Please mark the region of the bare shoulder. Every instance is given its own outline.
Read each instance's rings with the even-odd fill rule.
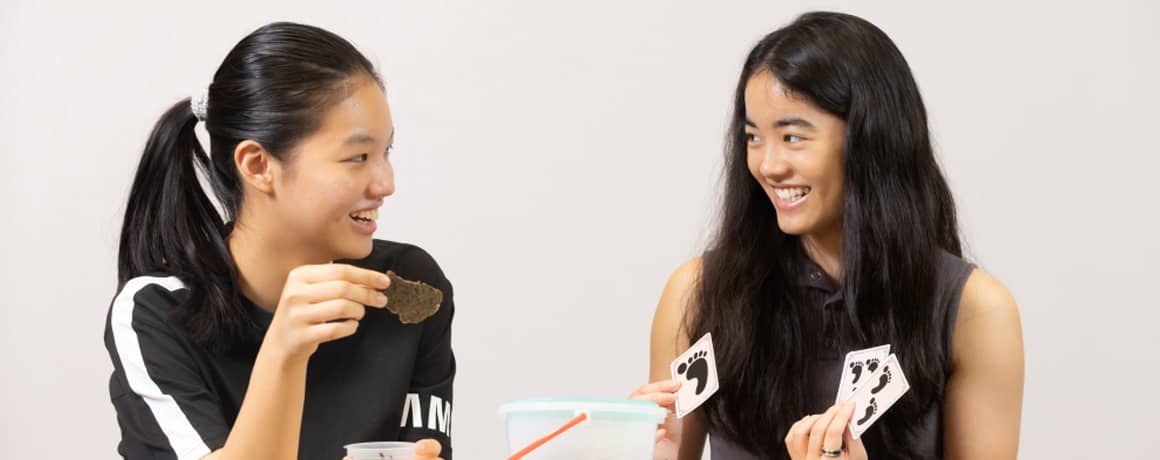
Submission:
[[[657,307],[657,319],[664,319],[679,326],[681,320],[692,321],[689,314],[688,308],[695,296],[702,269],[702,259],[698,257],[689,260],[680,265],[669,277]]]
[[[964,285],[952,339],[952,372],[947,385],[944,421],[945,456],[949,459],[980,458],[997,459],[1017,459],[1024,380],[1024,353],[1019,309],[1010,291],[994,277],[982,270],[975,268]]]
[[[960,362],[973,356],[980,356],[979,351],[1002,352],[1017,352],[1022,357],[1022,344],[1021,323],[1018,305],[1013,295],[999,280],[981,269],[976,268],[969,276],[963,288],[953,337],[954,361]]]
[[[976,268],[972,272],[964,285],[959,307],[959,321],[968,321],[990,316],[1000,316],[1018,319],[1018,306],[1012,294],[1000,281],[984,270]]]
[[[656,308],[651,328],[650,381],[662,380],[668,378],[668,364],[684,349],[689,346],[688,330],[692,325],[694,312],[689,310],[700,277],[702,263],[700,258],[694,258],[682,264],[670,275]]]
[[[675,295],[685,297],[692,293],[697,285],[700,278],[703,263],[701,257],[696,257],[685,262],[678,267],[670,276],[665,288],[664,295]]]

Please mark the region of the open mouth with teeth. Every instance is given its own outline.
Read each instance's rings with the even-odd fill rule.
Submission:
[[[378,217],[378,209],[373,209],[371,210],[367,210],[355,212],[350,214],[349,217],[358,223],[369,223],[377,221]]]
[[[812,187],[794,187],[776,188],[774,191],[781,200],[789,204],[794,204],[802,200],[811,192]]]

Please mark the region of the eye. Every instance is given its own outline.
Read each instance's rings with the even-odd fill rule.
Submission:
[[[760,142],[760,138],[757,134],[753,133],[745,133],[746,141],[749,143],[755,143]]]
[[[384,152],[384,156],[389,158],[394,150],[395,149],[393,145],[391,145],[386,148]]]
[[[795,144],[800,142],[805,139],[801,137],[793,134],[786,134],[783,138],[784,142],[791,144]]]
[[[368,159],[369,155],[367,154],[361,154],[359,155],[351,158],[347,160],[348,162],[359,163],[365,162]]]

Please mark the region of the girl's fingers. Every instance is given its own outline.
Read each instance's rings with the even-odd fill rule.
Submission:
[[[377,289],[343,280],[332,280],[298,287],[299,290],[295,300],[306,303],[316,303],[336,299],[345,299],[364,305],[376,307],[382,307],[386,305],[386,296]]]
[[[635,395],[640,395],[652,393],[675,393],[680,388],[681,384],[680,382],[673,380],[663,380],[655,382],[649,383],[642,386],[632,393]]]
[[[437,457],[441,452],[441,444],[433,439],[425,439],[417,442],[416,445],[415,452],[416,456],[425,457]]]
[[[808,415],[794,424],[790,429],[786,439],[787,450],[793,459],[797,460],[806,458],[806,450],[809,440],[809,433],[813,423],[819,416],[817,415]]]
[[[389,277],[384,273],[347,264],[330,264],[301,266],[291,271],[288,281],[295,281],[310,284],[336,280],[344,280],[351,283],[377,289],[386,289],[390,284]]]
[[[292,313],[297,319],[309,325],[326,323],[338,320],[360,320],[364,317],[366,309],[362,304],[345,299],[334,299],[302,307]]]
[[[841,451],[844,433],[847,431],[847,427],[854,411],[853,407],[853,403],[846,401],[835,406],[837,409],[832,418],[824,429],[824,434],[820,448],[831,451]]]
[[[820,456],[825,438],[826,431],[836,415],[839,406],[831,406],[826,412],[814,420],[813,424],[809,429],[809,440],[806,448],[807,458],[817,458]]]
[[[630,399],[652,401],[658,404],[658,405],[667,409],[671,408],[675,405],[676,395],[669,393],[650,393],[646,394],[639,394],[633,395]]]
[[[345,320],[341,321],[331,322],[309,326],[306,330],[306,339],[314,343],[319,343],[333,341],[353,335],[357,330],[359,322],[352,320]]]

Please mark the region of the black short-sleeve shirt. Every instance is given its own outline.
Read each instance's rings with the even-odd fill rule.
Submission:
[[[303,459],[341,460],[347,443],[370,441],[437,439],[443,446],[442,457],[451,460],[450,430],[453,380],[456,368],[451,346],[451,326],[454,310],[451,285],[431,255],[416,246],[376,239],[371,255],[362,260],[342,262],[381,271],[393,270],[404,278],[425,282],[442,290],[445,298],[437,314],[418,324],[402,324],[392,312],[369,307],[354,336],[321,344],[308,363],[299,457]],[[217,352],[197,344],[171,318],[171,313],[189,292],[179,278],[168,276],[142,276],[125,282],[111,304],[105,331],[105,342],[114,367],[109,389],[122,435],[117,452],[127,459],[197,459],[223,446],[241,406],[261,341]],[[248,302],[263,335],[273,315]]]

